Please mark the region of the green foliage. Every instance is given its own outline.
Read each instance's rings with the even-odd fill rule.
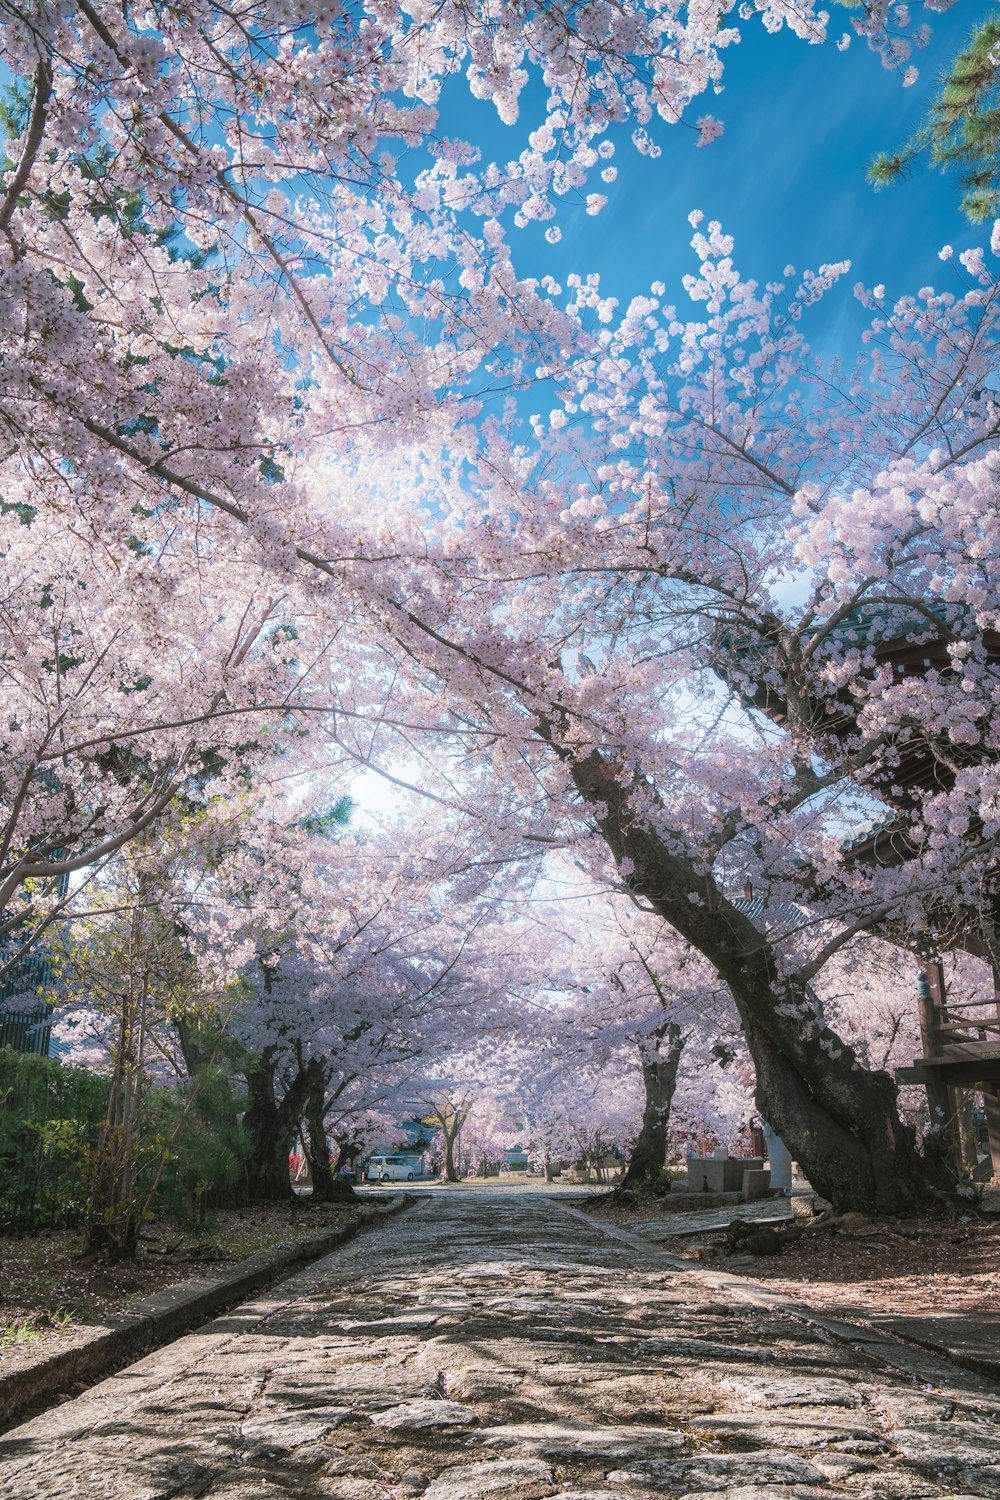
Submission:
[[[235,1095],[231,1077],[223,1067],[207,1065],[182,1089],[159,1089],[149,1096],[146,1131],[160,1143],[163,1166],[154,1201],[155,1207],[203,1228],[211,1209],[230,1205],[243,1200],[249,1139],[240,1117],[246,1102]]]
[[[108,1107],[108,1079],[82,1069],[66,1067],[51,1059],[0,1048],[0,1229],[17,1232],[78,1223],[84,1211],[86,1166],[96,1144]]]
[[[300,820],[300,826],[309,834],[325,837],[332,837],[336,831],[349,823],[354,807],[351,797],[345,795],[336,800],[330,807],[315,812]]]
[[[19,79],[5,87],[0,98],[0,129],[6,139],[17,139],[23,134],[27,127],[32,105],[33,85],[27,80]]]
[[[24,502],[16,503],[0,500],[0,515],[16,514],[22,525],[30,526],[36,513],[36,508]]]
[[[980,224],[1000,213],[1000,21],[989,17],[977,26],[964,50],[957,56],[923,125],[898,151],[878,154],[868,168],[868,180],[878,190],[906,176],[918,158],[926,154],[931,164],[947,172],[957,173],[964,190],[959,204],[969,221]]]
[[[108,1126],[109,1078],[50,1059],[2,1048],[0,1052],[0,1231],[26,1232],[78,1225],[87,1214],[100,1155],[115,1152],[120,1127]],[[206,1066],[183,1088],[151,1090],[143,1102],[135,1181],[137,1198],[203,1227],[210,1209],[243,1201],[248,1138],[240,1117],[245,1102],[235,1094],[229,1073],[222,1067]]]

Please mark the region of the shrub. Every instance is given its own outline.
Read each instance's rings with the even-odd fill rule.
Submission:
[[[105,1077],[43,1057],[1,1048],[0,1053],[0,1228],[19,1232],[78,1224],[84,1212],[86,1169],[107,1114],[109,1086]]]
[[[244,1200],[249,1139],[240,1116],[245,1104],[234,1092],[231,1076],[223,1068],[205,1065],[192,1080],[178,1089],[158,1089],[149,1096],[146,1129],[162,1146],[162,1169],[155,1189],[154,1206],[203,1227],[210,1210]]]

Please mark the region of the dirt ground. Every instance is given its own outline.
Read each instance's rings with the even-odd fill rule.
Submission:
[[[727,1269],[770,1286],[818,1310],[860,1317],[890,1313],[914,1317],[930,1311],[1000,1313],[1000,1220],[972,1219],[959,1223],[946,1218],[866,1221],[850,1228],[805,1228],[801,1239],[772,1256],[726,1256],[724,1236],[714,1232],[698,1238],[655,1235],[656,1243],[668,1252],[696,1263]],[[641,1223],[648,1226],[657,1213],[666,1213],[667,1200],[653,1200],[639,1206],[619,1206],[612,1201],[594,1204],[589,1211],[627,1227]]]
[[[71,1230],[47,1231],[24,1237],[0,1236],[0,1374],[26,1352],[38,1353],[43,1341],[54,1342],[78,1327],[126,1311],[131,1303],[160,1289],[191,1278],[216,1272],[276,1243],[313,1236],[342,1223],[357,1211],[351,1206],[312,1207],[300,1201],[287,1205],[263,1205],[215,1212],[210,1225],[194,1231],[165,1218],[151,1223],[143,1234],[137,1259],[108,1264],[83,1255],[80,1233]]]
[[[932,1311],[961,1313],[1000,1312],[1000,1224],[980,1222],[959,1225],[946,1220],[915,1220],[901,1226],[888,1224],[859,1232],[807,1230],[800,1241],[786,1247],[779,1256],[754,1258],[752,1268],[743,1272],[819,1310],[848,1313],[863,1317],[865,1313],[916,1316]],[[690,1245],[664,1241],[664,1247],[677,1254],[690,1253]]]

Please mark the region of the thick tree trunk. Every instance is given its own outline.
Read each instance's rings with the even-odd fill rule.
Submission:
[[[618,1189],[637,1189],[659,1185],[666,1158],[667,1139],[671,1106],[676,1087],[678,1068],[685,1041],[679,1026],[673,1022],[668,1022],[654,1031],[640,1046],[645,1098],[642,1126]]]
[[[455,1141],[457,1137],[458,1130],[449,1131],[447,1127],[443,1127],[442,1132],[444,1143],[444,1162],[441,1180],[450,1183],[457,1183],[460,1179],[455,1165],[454,1152]]]
[[[546,1148],[543,1155],[543,1162],[544,1182],[551,1183],[555,1181],[553,1170],[551,1155],[548,1149]]]
[[[788,1145],[812,1185],[840,1211],[895,1213],[913,1211],[932,1198],[934,1187],[947,1185],[944,1176],[918,1155],[913,1135],[898,1118],[896,1086],[888,1073],[865,1070],[853,1049],[822,1022],[805,992],[796,994],[781,980],[770,941],[723,894],[695,851],[686,849],[680,837],[661,838],[640,809],[656,797],[648,785],[636,788],[636,804],[599,751],[580,757],[556,745],[582,798],[594,809],[596,822],[617,862],[628,870],[627,881],[688,941],[711,962],[732,993],[757,1072],[756,1107]]]
[[[250,1200],[291,1200],[295,1197],[290,1180],[288,1159],[305,1098],[305,1080],[300,1071],[293,1080],[279,1103],[276,1099],[276,1059],[272,1050],[268,1048],[248,1074],[249,1102],[243,1121],[251,1142],[247,1163],[247,1189]]]
[[[306,1069],[306,1101],[305,1114],[308,1142],[305,1148],[308,1156],[312,1181],[312,1201],[325,1203],[355,1199],[356,1195],[350,1183],[338,1177],[331,1163],[329,1141],[325,1128],[326,1082],[321,1065],[313,1058]]]
[[[304,1146],[308,1157],[312,1182],[312,1199],[317,1202],[329,1202],[335,1195],[335,1179],[330,1160],[329,1144],[324,1121],[326,1098],[326,1081],[321,1068],[313,1058],[306,1068],[306,1095],[305,1118],[307,1128]]]

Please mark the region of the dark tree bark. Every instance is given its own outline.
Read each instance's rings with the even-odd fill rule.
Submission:
[[[442,1131],[444,1142],[444,1160],[442,1176],[444,1181],[454,1183],[460,1181],[456,1167],[454,1156],[454,1147],[457,1136],[457,1129],[451,1130],[442,1126]]]
[[[322,1068],[317,1059],[312,1058],[305,1069],[306,1089],[305,1121],[307,1127],[304,1140],[304,1147],[308,1157],[312,1182],[312,1197],[314,1201],[330,1201],[334,1196],[334,1175],[330,1160],[330,1149],[324,1121],[326,1098],[326,1081]]]
[[[702,860],[679,836],[658,834],[640,810],[656,797],[650,786],[636,787],[635,804],[610,763],[598,750],[584,756],[559,745],[545,725],[540,726],[568,767],[580,796],[593,809],[596,822],[618,865],[626,863],[628,883],[713,965],[732,993],[757,1073],[756,1104],[797,1158],[811,1184],[840,1211],[887,1213],[911,1212],[927,1204],[936,1187],[948,1186],[945,1175],[918,1155],[913,1135],[898,1118],[896,1085],[888,1073],[865,1070],[853,1049],[821,1020],[802,985],[797,990],[780,979],[776,958],[767,937],[725,897]]]
[[[188,1077],[193,1078],[198,1070],[206,1060],[205,1053],[196,1040],[187,1017],[179,1013],[175,1022],[183,1060]]]
[[[633,1189],[658,1185],[665,1162],[670,1111],[676,1087],[678,1069],[685,1040],[678,1023],[666,1021],[646,1038],[639,1048],[643,1075],[645,1102],[641,1129],[618,1189]]]
[[[305,1069],[306,1089],[305,1119],[306,1123],[306,1147],[312,1180],[312,1202],[327,1202],[353,1200],[356,1196],[350,1183],[338,1177],[331,1163],[329,1139],[325,1128],[326,1094],[327,1079],[319,1059],[312,1058]]]
[[[273,1049],[267,1049],[248,1073],[248,1106],[243,1122],[251,1140],[247,1164],[247,1189],[250,1200],[293,1200],[295,1196],[291,1185],[288,1159],[306,1098],[306,1080],[300,1069],[288,1086],[279,1102],[276,1098],[277,1080],[277,1061]]]

